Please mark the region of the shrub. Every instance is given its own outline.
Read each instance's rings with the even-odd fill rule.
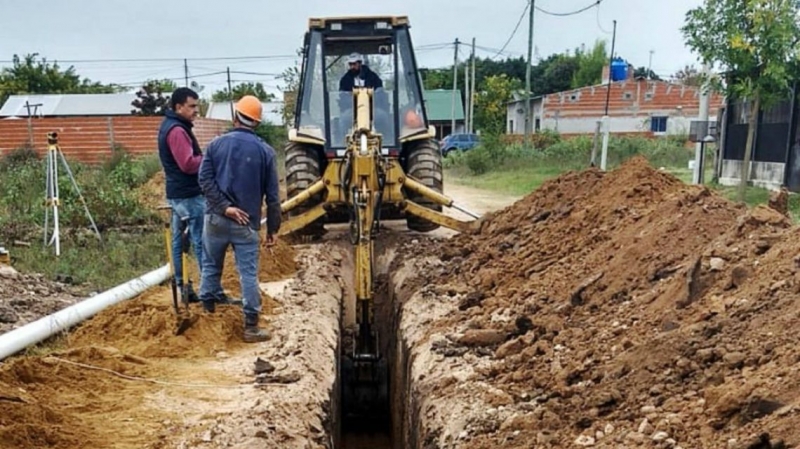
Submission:
[[[12,150],[4,155],[0,161],[0,169],[7,169],[16,166],[23,165],[30,161],[37,161],[41,158],[34,148],[28,146],[24,146]]]

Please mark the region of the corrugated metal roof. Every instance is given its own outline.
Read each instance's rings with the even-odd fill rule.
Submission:
[[[30,105],[30,114],[38,116],[97,116],[130,115],[133,108],[131,104],[136,98],[135,93],[122,93],[118,94],[70,94],[48,95],[11,95],[0,110],[0,117],[28,117],[28,109],[26,105]]]
[[[281,125],[283,122],[283,118],[281,114],[281,109],[283,105],[283,102],[277,101],[271,102],[262,102],[262,121],[277,125]],[[231,102],[211,102],[205,117],[208,118],[223,120],[232,121],[231,108]]]
[[[448,121],[452,120],[452,90],[436,89],[438,90],[425,90],[422,97],[425,99],[427,116],[429,121]],[[463,104],[460,90],[456,90],[455,120],[462,121],[465,119]]]

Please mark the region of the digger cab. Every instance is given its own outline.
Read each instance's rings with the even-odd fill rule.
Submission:
[[[429,127],[422,92],[422,87],[413,50],[408,21],[406,17],[357,17],[353,18],[312,18],[309,22],[309,30],[305,36],[301,80],[295,111],[295,121],[289,140],[318,146],[326,159],[343,157],[346,146],[346,137],[353,125],[353,87],[373,87],[373,127],[382,138],[382,153],[386,156],[400,156],[405,142],[433,138],[433,130]]]

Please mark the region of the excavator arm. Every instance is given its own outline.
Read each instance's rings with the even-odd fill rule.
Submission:
[[[479,218],[475,214],[454,204],[453,200],[407,175],[396,158],[385,157],[381,154],[382,136],[374,130],[372,114],[372,88],[355,88],[353,94],[353,125],[347,137],[347,146],[344,158],[331,160],[322,176],[307,188],[281,204],[281,211],[285,213],[301,206],[313,198],[324,197],[323,201],[300,214],[292,217],[282,225],[280,234],[294,233],[315,222],[326,214],[329,208],[344,206],[350,216],[350,242],[354,248],[355,276],[355,340],[352,348],[342,362],[343,382],[352,396],[345,395],[346,408],[357,414],[366,415],[388,403],[388,373],[387,362],[380,350],[374,312],[374,243],[379,230],[381,208],[385,204],[394,204],[400,210],[441,226],[462,232],[473,230],[478,226],[478,221],[464,221],[423,206],[407,198],[404,192],[410,191],[435,204],[456,209],[473,218]]]

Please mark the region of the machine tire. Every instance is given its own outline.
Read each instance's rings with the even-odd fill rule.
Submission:
[[[434,140],[429,139],[415,143],[408,153],[407,162],[407,171],[408,175],[428,187],[440,193],[443,191],[442,157],[438,146]],[[408,215],[406,219],[408,229],[419,232],[428,232],[438,229],[439,225],[415,216]],[[408,198],[424,207],[438,212],[442,212],[442,206],[431,201],[412,191],[407,191]]]
[[[322,170],[319,152],[313,146],[295,142],[289,142],[286,147],[286,160],[285,164],[286,172],[287,198],[291,199],[305,190],[321,177]],[[300,206],[288,212],[288,217],[294,217],[302,214],[322,202],[324,193],[319,193]],[[324,235],[324,218],[321,218],[295,233],[299,235],[316,236]]]

